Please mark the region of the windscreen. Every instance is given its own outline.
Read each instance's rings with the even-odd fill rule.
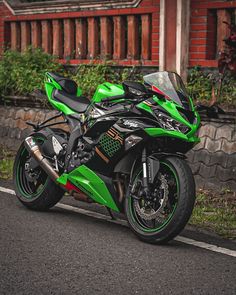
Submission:
[[[157,88],[156,90],[166,96],[167,99],[175,101],[178,104],[186,109],[190,110],[190,104],[187,92],[182,80],[179,75],[173,72],[169,72],[165,71],[163,72],[158,72],[144,76],[144,82],[149,85]]]

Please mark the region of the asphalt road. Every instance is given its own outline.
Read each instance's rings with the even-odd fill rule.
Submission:
[[[17,201],[16,197],[5,193],[0,193],[0,294],[129,294],[236,294],[236,258],[174,241],[165,246],[159,246],[146,244],[138,240],[127,227],[58,208],[54,208],[48,213],[34,212],[26,209]],[[187,230],[182,235],[197,238],[236,250],[235,243],[229,242]],[[68,197],[61,202],[73,205],[78,205]]]

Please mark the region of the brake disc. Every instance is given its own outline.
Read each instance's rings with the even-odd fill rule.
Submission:
[[[144,206],[145,207],[140,207],[140,200],[134,199],[134,206],[138,215],[143,219],[146,220],[151,220],[155,219],[159,222],[161,222],[164,218],[164,208],[165,208],[167,204],[169,191],[168,188],[168,184],[166,179],[164,175],[160,174],[158,178],[160,180],[161,184],[159,188],[163,190],[163,197],[160,202],[160,207],[156,210],[152,208],[148,208]]]

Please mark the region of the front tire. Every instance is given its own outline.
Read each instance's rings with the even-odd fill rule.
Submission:
[[[155,193],[154,200],[160,205],[155,207],[155,203],[152,199],[151,202],[153,208],[149,208],[145,198],[134,196],[127,196],[125,203],[125,210],[129,225],[135,234],[142,240],[149,243],[162,244],[168,242],[179,234],[183,229],[191,216],[195,200],[195,184],[191,169],[183,159],[175,157],[168,157],[160,160],[160,169],[152,187]],[[140,169],[136,174],[133,180],[133,186],[141,186],[142,169]]]
[[[17,153],[14,164],[13,177],[14,184],[16,195],[20,202],[26,207],[33,210],[44,211],[48,210],[56,204],[64,196],[64,191],[55,183],[50,179],[46,172],[42,170],[40,166],[36,167],[34,173],[39,175],[36,179],[36,177],[31,179],[26,170],[26,165],[32,159],[29,154],[25,147],[23,142],[20,147]],[[44,140],[38,139],[37,141],[39,145]]]

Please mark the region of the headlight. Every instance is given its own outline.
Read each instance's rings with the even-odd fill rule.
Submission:
[[[175,120],[159,112],[156,116],[158,120],[158,122],[161,126],[163,128],[167,130],[177,131],[183,133],[187,133],[189,130],[189,128],[183,124],[182,124]]]

